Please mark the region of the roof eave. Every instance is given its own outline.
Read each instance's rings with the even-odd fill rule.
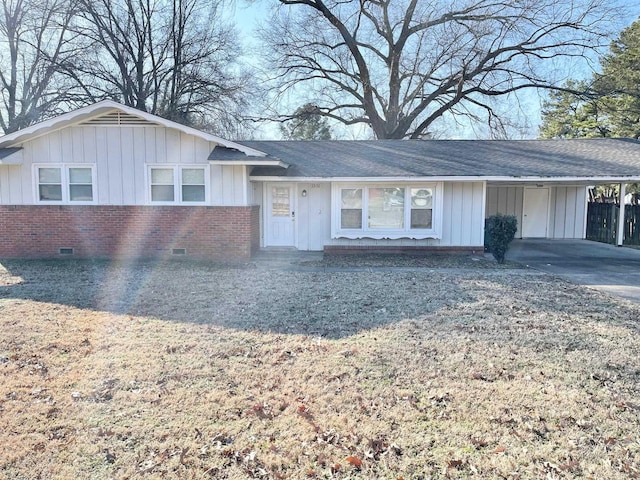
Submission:
[[[248,178],[252,181],[265,181],[274,182],[278,181],[319,182],[415,182],[438,182],[442,181],[455,182],[474,182],[481,181],[501,183],[581,183],[586,185],[595,184],[618,183],[633,183],[640,182],[640,175],[616,176],[495,176],[379,176],[360,177],[346,176],[341,177],[303,176],[260,176],[252,175]]]
[[[232,165],[255,166],[261,166],[280,167],[284,169],[289,168],[289,164],[280,160],[266,160],[257,158],[259,159],[233,160],[209,160],[209,164],[214,165]]]

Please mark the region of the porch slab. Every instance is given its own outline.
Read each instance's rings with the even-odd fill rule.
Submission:
[[[618,247],[607,244],[585,240],[565,240],[527,239],[513,241],[507,254],[506,258],[538,270],[559,276],[575,283],[591,287],[640,304],[640,250],[627,247]]]

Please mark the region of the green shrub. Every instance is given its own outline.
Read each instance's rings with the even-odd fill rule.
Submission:
[[[489,250],[500,264],[504,263],[505,255],[508,249],[510,243],[514,238],[517,228],[517,220],[515,216],[509,215],[496,214],[489,217],[486,222],[486,233]]]

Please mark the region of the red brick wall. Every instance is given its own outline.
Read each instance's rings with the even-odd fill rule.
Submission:
[[[74,248],[74,257],[107,257],[146,258],[172,256],[173,249],[186,249],[186,258],[225,260],[246,260],[259,248],[259,207],[108,206],[10,206],[0,206],[0,258],[46,258],[59,257],[59,248]]]

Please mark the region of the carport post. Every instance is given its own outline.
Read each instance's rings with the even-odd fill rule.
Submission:
[[[617,246],[622,246],[624,241],[625,219],[625,206],[626,186],[625,182],[619,185],[619,210],[617,234]]]

